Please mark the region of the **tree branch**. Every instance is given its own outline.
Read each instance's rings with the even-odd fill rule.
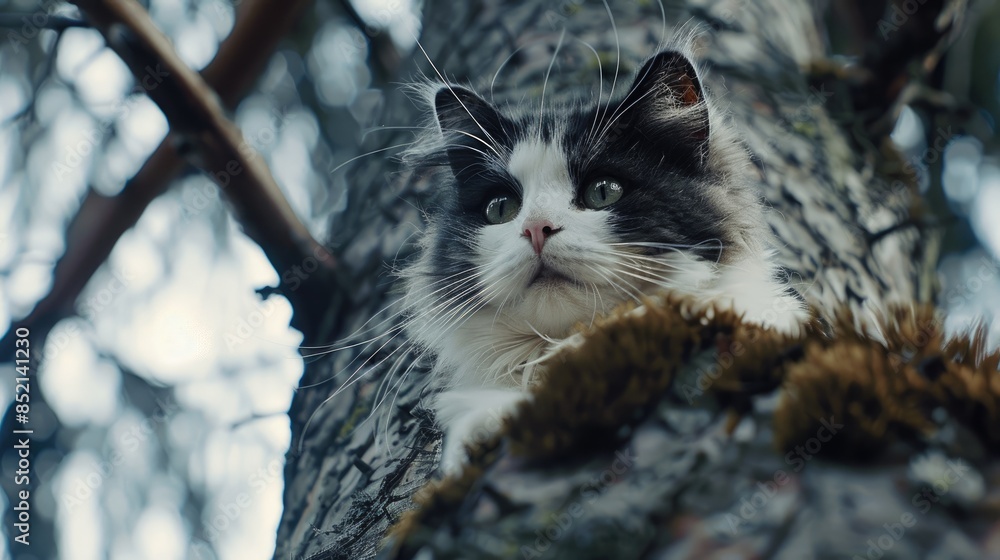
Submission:
[[[137,173],[115,197],[106,197],[89,188],[80,209],[68,227],[66,251],[54,267],[52,288],[30,313],[14,326],[30,326],[37,335],[45,331],[61,318],[72,312],[74,302],[95,271],[107,258],[120,236],[137,222],[147,205],[166,190],[173,179],[185,166],[175,147],[178,137],[173,129]],[[247,0],[238,11],[233,31],[221,45],[215,58],[202,72],[205,87],[199,87],[202,94],[212,98],[212,89],[225,107],[231,110],[248,91],[280,40],[290,29],[309,1],[301,0],[286,3],[266,0]],[[292,237],[302,230],[288,225],[285,229],[284,245],[309,245],[308,240]],[[106,25],[113,21],[110,8],[98,9],[90,17],[96,21],[102,21],[101,14]],[[244,200],[257,194],[233,187],[225,191]],[[261,218],[262,200],[252,211],[241,214],[246,219]],[[150,27],[145,30],[158,35],[160,48],[171,48],[159,32]],[[269,255],[276,249],[271,243],[266,249]],[[98,2],[81,5],[88,10]],[[0,346],[7,347],[11,341],[6,339]],[[243,206],[254,206],[254,202],[246,201]],[[170,77],[179,75],[176,68]],[[215,164],[220,154],[216,153]]]
[[[166,36],[158,30],[146,11],[134,0],[78,0],[77,3],[105,36],[110,47],[128,64],[151,98],[164,112],[173,133],[181,142],[193,144],[192,161],[207,173],[227,195],[248,235],[261,246],[271,262],[279,272],[289,269],[311,257],[319,261],[321,269],[331,274],[333,261],[300,221],[279,188],[262,158],[244,141],[241,131],[225,114],[219,99],[201,76],[189,68],[178,56]]]

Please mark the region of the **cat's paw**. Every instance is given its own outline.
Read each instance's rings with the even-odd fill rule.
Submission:
[[[444,391],[437,396],[435,407],[437,423],[444,433],[440,466],[442,473],[447,476],[458,473],[467,462],[466,446],[485,443],[501,428],[504,418],[512,412],[520,402],[527,399],[528,395],[521,389],[491,388],[489,389],[455,389]]]
[[[796,338],[801,337],[804,333],[805,326],[810,317],[803,304],[796,298],[790,295],[783,295],[766,302],[762,309],[758,306],[752,306],[742,309],[739,303],[734,304],[734,310],[742,313],[744,321],[774,330],[789,337]]]
[[[785,285],[772,279],[770,272],[766,269],[739,267],[732,267],[722,273],[708,302],[717,310],[729,309],[741,316],[743,321],[777,331],[787,336],[798,337],[802,335],[810,316],[805,304]]]

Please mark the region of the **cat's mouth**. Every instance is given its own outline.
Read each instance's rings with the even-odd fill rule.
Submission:
[[[532,276],[526,287],[532,287],[538,285],[576,284],[575,280],[549,266],[542,264]]]

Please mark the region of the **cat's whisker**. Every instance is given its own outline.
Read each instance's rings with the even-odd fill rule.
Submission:
[[[454,133],[462,135],[475,140],[481,143],[491,150],[494,154],[488,154],[478,149],[466,145],[446,144],[445,147],[451,146],[463,149],[468,149],[476,152],[483,156],[487,161],[496,164],[503,165],[502,157],[491,144],[476,135],[466,131],[459,130],[445,129]],[[491,138],[489,139],[493,142],[496,141]]]
[[[617,290],[625,295],[630,299],[636,301],[641,301],[641,290],[628,279],[622,277],[623,271],[615,267],[606,268],[606,274],[602,273],[609,283]],[[625,286],[620,285],[618,282],[625,284]]]
[[[373,358],[414,322],[421,318],[409,318],[398,328],[394,329],[395,333],[387,340],[357,367],[340,388],[335,391],[334,396],[352,384],[364,375],[359,376],[359,372],[367,366]],[[429,310],[428,314],[463,298],[471,291],[475,289],[474,281],[473,286],[461,292],[437,303]],[[360,353],[340,371],[329,378],[311,385],[298,387],[298,389],[308,389],[326,383],[338,377],[347,371],[354,363],[369,350],[370,344],[364,352]],[[382,360],[373,365],[369,369],[376,368],[400,349],[397,348]],[[467,278],[457,283],[459,289],[468,282],[472,282],[476,278]],[[432,325],[442,317],[434,317],[428,326]],[[330,352],[324,352],[312,355],[321,355]]]
[[[407,340],[398,348],[394,352],[394,354],[398,353],[397,357],[389,368],[387,375],[391,380],[404,362],[405,358],[416,345],[412,340]],[[415,366],[416,367],[420,362],[424,355],[428,353],[428,349],[424,349],[416,355],[400,376],[400,381],[396,384],[398,396],[398,389]],[[374,406],[368,416],[354,427],[350,433],[352,433],[363,426],[374,417],[376,418],[376,424],[375,433],[378,433],[377,417],[374,415],[379,411],[384,400],[388,395],[392,388],[386,391],[386,396]],[[388,446],[388,432],[386,431],[386,443],[390,459],[392,458],[392,451]],[[389,414],[384,415],[386,422],[386,429],[387,431],[389,423]],[[376,434],[375,445],[377,451],[379,446],[377,435]],[[382,384],[380,384],[379,393],[381,390]],[[395,396],[393,402],[395,402]]]
[[[499,356],[506,354],[517,348],[521,348],[523,353],[530,353],[530,351],[524,349],[526,338],[522,337],[510,340],[502,344],[491,343],[482,345],[471,357],[477,369],[485,364],[488,358],[492,361],[497,360]],[[515,380],[515,376],[516,368],[498,371],[494,371],[494,380],[498,382],[503,375]],[[503,360],[512,363],[520,363],[520,359]]]
[[[542,138],[542,128],[544,121],[544,104],[547,85],[550,75],[552,69],[558,56],[560,50],[566,33],[566,28],[564,27],[561,33],[548,67],[543,81],[541,97],[539,106],[538,129],[538,137]]]
[[[600,122],[603,125],[604,120],[610,107],[611,102],[614,97],[614,93],[620,69],[621,55],[620,38],[614,17],[609,4],[607,0],[602,0],[609,17],[609,21],[614,35],[616,46],[616,65],[608,100],[604,107]]]
[[[627,259],[637,263],[646,263],[659,266],[666,270],[671,270],[680,271],[684,268],[668,259],[675,255],[652,256],[620,251],[598,251],[596,256],[609,257],[620,260]]]
[[[593,140],[593,144],[598,145],[613,128],[618,119],[629,111],[633,107],[639,103],[648,96],[653,95],[656,90],[650,90],[645,93],[634,100],[626,106],[622,103],[615,108],[606,124],[602,121],[603,128],[597,138]]]
[[[721,240],[715,238],[703,241],[696,244],[682,244],[654,242],[624,242],[608,243],[609,246],[633,246],[659,248],[674,249],[685,249],[687,250],[700,248],[705,245],[712,244],[712,249],[723,248],[727,246],[721,242]]]
[[[385,434],[386,448],[389,453],[390,459],[393,457],[391,448],[388,445],[389,438],[388,433],[391,412],[394,406],[402,385],[415,367],[423,360],[424,356],[431,352],[429,348],[423,348],[410,362],[409,364],[399,377],[399,381],[395,384],[395,393],[389,407],[383,416],[385,421]],[[391,367],[391,376],[398,370],[404,359],[410,351],[409,348],[413,348],[416,346],[411,339],[405,344],[410,347],[397,358]],[[380,410],[385,399],[383,399],[375,404],[368,418],[361,422],[358,427],[364,424]],[[378,433],[377,419],[376,421],[375,433]],[[391,386],[385,397],[392,389]]]
[[[388,340],[373,353],[361,364],[355,370],[342,385],[335,390],[333,394],[321,403],[320,407],[325,404],[345,390],[352,386],[361,379],[364,378],[364,374],[359,372],[367,366],[370,371],[376,369],[397,353],[401,348],[405,348],[410,341],[405,342],[404,344],[398,347],[374,364],[370,364],[371,360],[393,340],[398,334]],[[306,429],[314,416],[315,412],[310,417],[306,424]],[[436,317],[435,321],[440,320],[442,317]],[[338,372],[335,377],[341,375]],[[460,308],[465,305],[464,303]]]
[[[447,322],[451,321],[453,323],[452,317],[460,310],[469,306],[474,306],[480,298],[473,297],[446,313],[435,317],[431,323],[426,324],[424,328],[414,334],[419,334],[434,325],[434,323]],[[448,332],[449,328],[439,330],[439,335],[432,340],[435,342],[444,336],[444,333]],[[408,345],[412,346],[416,345],[414,341],[416,337],[415,336],[405,342],[404,346]],[[420,357],[429,350],[425,349],[420,353]],[[404,347],[399,347],[392,353],[394,353]],[[457,300],[462,298],[455,298]]]
[[[623,281],[631,287],[636,288],[630,283],[620,278],[614,272],[609,270],[607,274],[597,267],[589,266],[588,266],[592,271],[603,279],[605,283],[609,285],[627,299],[639,300],[636,293],[630,291],[621,286],[613,280],[616,278]]]
[[[439,329],[439,338],[449,331],[456,323],[462,319],[462,310],[476,304],[481,301],[488,304],[492,296],[493,286],[488,286],[482,289],[477,283],[473,288],[464,292],[454,299],[454,302],[464,297],[472,291],[479,290],[479,293],[443,314],[433,317],[431,321],[424,323],[419,330],[411,334],[411,338],[417,338],[424,332],[444,321],[446,322],[443,328]]]
[[[389,126],[379,125],[377,126],[373,126],[361,131],[361,136],[360,141],[364,142],[370,133],[384,131],[407,130],[414,130],[421,131],[425,129],[425,127],[419,126]]]
[[[471,300],[464,305],[464,311],[452,319],[449,328],[441,329],[435,341],[441,339],[447,333],[451,331],[453,327],[457,326],[468,317],[480,311],[490,303],[489,297],[478,298]],[[480,356],[484,356],[489,349],[488,347],[483,347],[476,353],[471,356],[473,360]]]
[[[539,338],[551,344],[555,344],[559,341],[555,339],[542,333],[529,323],[526,323],[533,333]]]
[[[478,128],[482,131],[492,144],[488,146],[495,154],[499,158],[502,156],[496,146],[500,145],[496,141],[475,117],[462,100],[434,63],[419,40],[414,34],[415,43],[421,51],[424,56],[439,79],[453,95],[463,109],[469,116]]]
[[[596,105],[599,108],[603,97],[603,64],[600,56],[596,49],[587,42],[577,39],[579,41],[587,47],[594,55],[598,63],[599,75],[598,86],[599,84],[599,93]],[[587,138],[591,138],[596,128],[599,111],[595,110],[594,113],[594,118],[588,131]]]
[[[512,51],[498,67],[491,81],[490,88],[490,92],[491,102],[494,101],[494,86],[497,78],[502,70],[509,62],[515,56],[522,50],[533,43],[529,43],[519,47]]]
[[[594,289],[596,299],[598,299],[600,303],[600,310],[607,310],[601,293],[596,284],[597,283],[591,283]],[[591,324],[592,326],[596,318],[597,303],[595,301],[595,312],[591,320]]]
[[[393,306],[398,304],[394,303],[383,308],[375,314],[352,334],[330,345],[312,346],[298,346],[300,350],[309,350],[320,349],[325,350],[329,353],[352,348],[375,341],[398,329],[405,328],[406,324],[394,326],[387,332],[369,339],[342,346],[336,345],[343,344],[357,336],[393,321],[406,313],[405,309],[397,312],[367,329],[363,329],[370,322]],[[483,269],[485,265],[480,265],[450,275],[428,285],[428,288],[457,276],[465,276],[470,274],[477,279],[482,273],[477,271]],[[414,303],[419,303],[440,292],[445,291],[458,284],[468,281],[469,277],[465,277],[433,291],[417,299]],[[306,358],[323,354],[302,354]]]
[[[618,276],[620,280],[621,278],[620,274],[624,274],[633,278],[644,281],[666,290],[675,289],[681,287],[674,281],[654,278],[629,271],[629,270],[619,269],[615,272],[620,273]]]
[[[410,374],[414,367],[419,363],[422,357],[429,351],[425,350],[419,354],[403,372],[398,383],[396,385],[396,389],[392,400],[385,414],[385,433],[386,447],[390,454],[390,458],[392,458],[392,451],[388,444],[389,437],[388,432],[390,422],[389,417],[394,407],[403,383]],[[401,357],[397,362],[401,361]]]
[[[330,170],[328,173],[332,175],[347,165],[360,159],[379,153],[416,144],[416,142],[405,143],[396,145],[377,149],[351,158]]]
[[[656,50],[660,51],[664,45],[666,41],[667,25],[667,19],[664,5],[663,0],[657,0],[661,13],[661,35],[658,47]]]
[[[515,291],[511,289],[508,289],[506,294],[498,307],[493,319],[492,328],[496,328],[496,323],[500,315],[502,310],[508,299]]]
[[[598,311],[597,292],[596,284],[590,282],[586,282],[583,284],[585,295],[589,295],[591,285],[594,289],[593,304],[593,309],[591,318],[588,326],[592,327],[596,317]]]
[[[702,260],[680,251],[655,255],[646,255],[623,251],[609,251],[607,252],[602,252],[602,255],[609,255],[618,260],[628,260],[635,263],[641,263],[651,266],[656,266],[664,270],[679,271],[683,271],[689,269],[691,264],[698,262]]]
[[[676,284],[676,280],[673,278],[659,274],[654,271],[649,267],[645,266],[638,266],[624,262],[618,264],[627,268],[637,274],[644,274],[651,278],[656,278],[657,283],[672,284]]]

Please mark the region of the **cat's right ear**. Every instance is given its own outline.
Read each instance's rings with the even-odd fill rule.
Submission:
[[[504,142],[508,135],[504,117],[488,102],[470,90],[457,86],[446,86],[437,91],[434,100],[434,108],[440,130],[446,141],[446,151],[448,162],[456,179],[463,184],[475,177],[490,160],[489,155],[499,156],[501,150],[497,142]]]
[[[449,85],[438,90],[434,98],[434,105],[435,115],[442,133],[455,132],[466,135],[471,134],[477,137],[489,136],[501,126],[501,116],[487,101],[468,89],[459,86]]]

